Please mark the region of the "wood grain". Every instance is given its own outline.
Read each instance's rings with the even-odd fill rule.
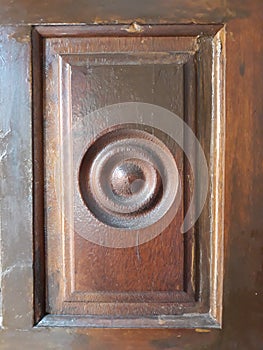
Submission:
[[[84,239],[73,225],[80,212],[72,210],[73,187],[78,188],[78,184],[73,182],[73,169],[78,168],[78,158],[86,144],[70,136],[71,141],[64,146],[63,135],[69,135],[72,129],[79,135],[91,128],[86,116],[95,109],[130,99],[157,104],[172,110],[183,117],[198,135],[206,154],[212,174],[222,177],[222,170],[217,168],[222,162],[221,158],[212,156],[217,143],[224,139],[224,132],[218,132],[215,126],[222,114],[221,110],[216,109],[217,97],[213,91],[222,91],[224,87],[220,76],[220,84],[213,70],[224,71],[223,61],[215,66],[214,60],[222,54],[214,51],[214,42],[211,35],[182,37],[180,26],[178,35],[166,38],[150,37],[106,37],[102,29],[98,32],[81,31],[86,37],[76,37],[76,31],[70,36],[71,28],[65,28],[56,34],[62,33],[62,38],[52,38],[50,28],[40,27],[39,32],[49,38],[45,39],[44,85],[45,89],[44,117],[46,184],[46,205],[49,209],[46,217],[47,253],[47,312],[55,314],[136,315],[175,314],[189,312],[206,312],[213,306],[217,327],[222,313],[221,296],[222,284],[219,289],[214,281],[222,279],[222,254],[217,255],[222,247],[222,241],[215,238],[218,223],[214,223],[212,239],[210,235],[211,216],[212,200],[216,202],[221,199],[216,189],[217,177],[211,189],[205,210],[198,223],[198,232],[194,228],[182,237],[179,229],[190,201],[193,184],[191,167],[174,142],[157,131],[158,137],[170,147],[179,166],[179,172],[184,184],[184,199],[177,215],[168,228],[152,241],[132,248],[116,249],[99,246]],[[202,32],[210,33],[211,27],[202,26]],[[84,170],[83,181],[87,179],[88,164]],[[85,222],[78,228],[84,231],[88,229]],[[168,35],[176,27],[168,26],[166,31]],[[56,190],[59,180],[61,192]],[[87,165],[94,157],[89,155]],[[168,84],[170,94],[165,93]],[[121,26],[116,26],[117,34]],[[68,210],[61,210],[66,205]],[[165,33],[163,25],[161,34]],[[139,59],[140,65],[135,65]],[[214,272],[211,278],[212,267]]]
[[[13,175],[1,187],[1,250],[3,270],[15,263],[18,267],[8,273],[9,282],[3,290],[4,320],[5,329],[1,329],[0,349],[36,348],[51,349],[106,349],[111,350],[136,348],[145,350],[168,349],[196,349],[231,350],[235,348],[258,350],[262,343],[262,299],[260,295],[262,284],[262,206],[263,200],[262,177],[263,141],[262,104],[262,38],[263,33],[262,20],[262,0],[228,1],[178,1],[165,1],[162,7],[158,1],[105,3],[100,1],[56,2],[34,2],[26,0],[20,0],[15,3],[5,0],[1,0],[0,21],[2,25],[13,24],[14,27],[2,27],[0,53],[5,59],[4,64],[0,64],[1,76],[1,88],[0,109],[1,131],[5,129],[6,121],[12,120],[12,139],[5,139],[9,146],[8,153],[15,143],[20,145],[15,148],[19,157],[8,156],[1,164],[1,170]],[[97,21],[112,24],[116,21],[129,24],[134,21],[150,23],[221,23],[226,25],[226,124],[225,215],[225,261],[223,329],[202,333],[193,329],[130,329],[62,329],[54,327],[49,328],[33,329],[32,304],[33,275],[32,220],[31,178],[27,172],[21,176],[14,177],[14,170],[18,168],[22,171],[33,162],[31,151],[31,123],[30,118],[32,105],[30,98],[26,98],[27,111],[20,106],[20,114],[14,112],[14,108],[22,95],[30,96],[31,88],[26,79],[31,77],[30,69],[29,34],[32,24],[91,24]],[[21,88],[14,99],[10,98],[22,75]],[[3,80],[4,72],[8,72],[9,78]],[[12,207],[8,206],[14,199],[17,204]],[[14,60],[18,55],[14,53],[20,53],[20,60]],[[19,25],[27,25],[26,29]]]
[[[225,22],[234,18],[244,18],[248,17],[251,11],[246,2],[230,1],[215,0],[211,3],[207,4],[207,0],[199,0],[195,2],[191,0],[180,0],[174,1],[168,0],[164,0],[161,5],[158,0],[147,1],[142,4],[140,0],[136,0],[132,3],[127,0],[118,0],[113,3],[108,3],[101,0],[78,0],[77,4],[70,1],[57,0],[56,2],[40,3],[27,0],[21,0],[14,6],[7,0],[1,0],[1,23],[6,25],[27,23],[32,25],[37,24],[55,24],[59,25],[64,24],[114,24],[118,23],[123,24],[129,24],[135,21],[150,24],[180,23],[181,24],[209,24],[213,23],[220,24]]]
[[[1,120],[0,133],[1,184],[1,215],[0,219],[1,225],[1,289],[2,295],[1,312],[3,319],[3,326],[11,328],[27,327],[32,324],[33,279],[32,274],[32,251],[31,247],[33,238],[32,231],[32,149],[31,133],[32,129],[31,116],[31,97],[30,28],[21,26],[18,31],[13,28],[0,29],[1,42],[0,49],[0,116]],[[21,43],[11,37],[17,33],[24,39]]]
[[[57,80],[60,85],[60,77],[49,76],[46,81],[48,91],[46,99],[46,119],[49,126],[46,136],[48,146],[46,156],[46,166],[49,170],[51,178],[47,180],[47,204],[53,213],[47,216],[48,276],[54,276],[59,271],[65,270],[65,277],[55,277],[50,279],[48,289],[50,313],[58,313],[62,311],[61,306],[65,300],[63,313],[108,313],[115,309],[117,313],[149,313],[150,307],[145,300],[137,308],[125,304],[126,300],[137,298],[143,301],[143,292],[151,292],[153,302],[163,290],[167,292],[166,299],[170,293],[184,289],[184,271],[191,268],[192,262],[184,266],[184,248],[183,237],[179,231],[183,216],[182,206],[173,222],[159,237],[146,244],[132,248],[116,249],[98,246],[84,239],[77,233],[65,234],[65,242],[72,237],[66,252],[75,251],[70,255],[64,255],[65,266],[59,257],[62,237],[57,237],[57,232],[62,229],[58,226],[60,214],[57,210],[55,203],[52,167],[55,163],[57,145],[54,137],[61,133],[59,124],[56,125],[55,114],[61,112],[53,107],[59,96],[54,95],[53,83]],[[179,114],[183,115],[183,71],[173,65],[162,65],[156,61],[154,66],[147,61],[143,66],[126,65],[130,58],[125,55],[124,63],[119,67],[120,62],[117,54],[110,65],[99,64],[99,58],[92,58],[97,65],[92,66],[92,61],[87,65],[92,67],[87,70],[85,54],[87,46],[90,52],[100,52],[101,48],[105,51],[130,52],[135,51],[139,53],[155,50],[160,53],[163,49],[163,44],[157,39],[153,42],[151,38],[142,44],[141,39],[117,39],[101,38],[99,42],[73,39],[68,43],[68,38],[64,40],[52,39],[47,44],[47,50],[69,53],[63,57],[71,67],[70,87],[67,81],[61,83],[70,102],[63,101],[64,109],[62,123],[71,113],[66,107],[72,105],[72,121],[67,122],[61,127],[66,136],[69,132],[67,125],[77,130],[93,128],[84,117],[95,109],[132,98],[132,100],[156,103],[173,109]],[[171,147],[182,177],[183,173],[182,153],[171,139],[157,131],[158,137]],[[182,41],[176,39],[174,43],[166,44],[170,49],[174,46],[180,49],[188,45],[192,48],[193,38]],[[120,300],[113,308],[108,306],[103,309],[97,302],[103,298],[108,302]],[[74,142],[76,148],[72,150],[76,156],[67,153],[67,157],[77,158],[83,144]],[[62,285],[64,278],[69,282],[64,301]],[[170,86],[171,96],[164,93],[167,82]],[[56,73],[56,65],[46,74]],[[78,212],[72,212],[73,220],[78,216]],[[52,63],[52,59],[47,55],[46,62]],[[70,170],[70,165],[63,165],[63,169]],[[84,52],[81,56],[72,54],[75,52]],[[66,222],[63,229],[71,230]],[[80,307],[75,307],[77,301],[81,301]],[[78,165],[73,161],[73,170]],[[162,305],[163,312],[169,309]],[[79,56],[84,65],[80,66]],[[143,54],[139,61],[144,62]],[[153,83],[156,90],[153,94]],[[83,231],[88,228],[84,224]],[[84,301],[90,302],[85,306]],[[68,180],[68,173],[64,175]],[[155,314],[159,308],[155,307]],[[173,310],[178,309],[177,304]],[[60,286],[59,292],[56,285]],[[68,73],[65,69],[66,78]],[[73,187],[69,184],[67,188]]]

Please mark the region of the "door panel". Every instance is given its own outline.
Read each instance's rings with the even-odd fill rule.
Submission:
[[[261,349],[262,339],[262,214],[262,88],[262,2],[258,0],[238,2],[216,1],[208,5],[206,1],[190,1],[164,2],[163,7],[156,1],[134,3],[123,1],[114,3],[90,2],[63,2],[43,3],[19,1],[14,5],[2,0],[0,18],[1,26],[0,55],[1,219],[1,302],[2,328],[0,334],[0,349],[18,349],[22,347],[50,349],[204,349]],[[47,57],[43,54],[47,41],[59,42],[71,40],[68,51],[75,41],[93,37],[98,44],[102,35],[110,44],[116,35],[116,22],[120,23],[118,38],[141,38],[142,34],[150,41],[152,37],[170,38],[173,44],[178,36],[187,41],[197,36],[207,41],[208,46],[198,44],[200,59],[195,60],[196,73],[196,110],[193,129],[206,155],[211,180],[206,204],[194,228],[194,239],[191,243],[194,247],[193,259],[195,268],[195,308],[200,297],[207,302],[197,317],[182,315],[154,315],[152,306],[147,317],[135,316],[105,317],[93,315],[87,323],[87,315],[50,314],[49,297],[45,287],[53,279],[58,288],[53,290],[53,298],[69,282],[74,279],[75,272],[57,284],[56,275],[46,275],[47,266],[56,267],[64,248],[45,239],[51,231],[45,229],[48,210],[45,200],[47,193],[44,183],[47,173],[43,172],[45,147],[49,147],[43,115],[46,89],[42,67]],[[79,261],[77,288],[95,290],[112,288],[120,270],[123,282],[126,278],[122,264],[114,263],[112,279],[102,279],[82,266],[91,262],[84,253]],[[115,67],[114,75],[120,75],[119,68],[124,68],[122,83],[124,97],[137,91],[136,99],[152,97],[149,91],[124,84],[132,74],[126,67]],[[100,258],[112,248],[99,247],[75,234],[74,243],[78,253],[93,247]],[[204,122],[211,113],[211,106],[201,93],[207,93],[208,101],[212,91],[213,111],[220,115],[226,101],[226,120],[212,119],[211,126]],[[81,76],[88,72],[76,62],[74,87],[88,84]],[[150,285],[147,272],[140,283],[134,278],[128,293],[137,285],[138,291]],[[165,281],[175,281],[176,270],[160,266]],[[187,116],[193,115],[194,102],[183,106],[185,122],[193,126]],[[81,91],[68,89],[66,84],[62,90],[67,92],[62,101],[72,95],[76,102]],[[221,259],[222,245],[220,233],[210,241],[210,232],[224,232],[224,254],[223,265]],[[183,191],[186,209],[193,189],[186,184]],[[224,145],[212,141],[215,135],[224,135],[224,126],[226,130],[224,162]],[[209,302],[211,308],[209,322],[199,317]],[[167,72],[167,83],[172,83],[171,71],[163,61],[159,71]],[[104,277],[104,269],[109,270],[111,258],[102,271],[100,263],[93,267]],[[183,81],[193,81],[192,70],[186,70]],[[106,309],[114,316],[121,292],[118,288],[114,310]],[[179,246],[170,247],[167,239],[165,250],[173,249],[178,258]],[[156,64],[151,56],[143,55],[147,65]],[[223,70],[226,57],[226,89],[220,85],[224,80]],[[103,327],[144,327],[140,329],[107,329]],[[149,253],[142,255],[143,245],[139,245],[139,256],[150,260]],[[189,167],[184,154],[182,178]],[[183,281],[189,279],[192,268],[184,270]],[[98,84],[107,70],[106,66],[104,71],[97,70]],[[54,80],[53,91],[62,79],[61,75]],[[125,260],[132,268],[139,258],[137,254],[134,261]],[[162,94],[162,100],[169,101],[172,93]],[[107,24],[104,34],[99,33],[102,27],[95,23]],[[167,23],[177,24],[176,34],[172,25],[167,33]],[[114,102],[116,95],[112,90],[107,96]],[[184,83],[191,88],[184,95],[193,96],[190,83]],[[218,304],[222,296],[222,274],[224,282],[223,302]],[[203,64],[202,58],[210,57],[212,62]],[[133,77],[146,84],[139,73]],[[180,76],[177,85],[170,84],[171,91],[180,85]],[[209,54],[210,42],[217,43]],[[51,253],[55,262],[47,265]],[[121,59],[115,49],[115,62]],[[211,262],[199,264],[202,257]],[[170,262],[166,254],[161,262]],[[57,229],[59,237],[66,230]],[[175,266],[177,259],[173,258],[170,265]],[[188,250],[184,242],[183,255]],[[62,24],[71,27],[67,32]],[[184,256],[183,265],[189,266]],[[115,80],[114,87],[121,92]],[[205,287],[204,280],[209,283],[209,288]],[[215,162],[219,167],[212,171]],[[79,304],[73,313],[82,308]],[[138,253],[135,248],[131,257]],[[211,329],[219,325],[222,329]],[[53,168],[51,156],[49,165]],[[157,329],[169,327],[178,329]],[[155,327],[154,331],[145,327]],[[120,285],[125,289],[126,282]],[[154,240],[144,244],[153,244]],[[100,97],[95,102],[99,105]]]
[[[204,325],[218,327],[221,319],[222,255],[223,234],[221,230],[223,217],[216,223],[214,216],[221,212],[218,204],[223,193],[224,121],[223,99],[218,109],[218,97],[223,95],[224,58],[221,47],[224,33],[219,26],[202,26],[198,36],[188,28],[183,32],[181,26],[140,26],[139,37],[136,33],[124,35],[120,27],[104,27],[96,31],[91,27],[81,28],[81,36],[69,27],[57,28],[40,27],[35,30],[34,55],[45,57],[35,74],[36,85],[43,91],[35,90],[36,98],[43,100],[43,114],[37,113],[43,124],[43,142],[39,153],[44,155],[40,177],[44,179],[44,187],[36,196],[44,196],[44,208],[35,206],[35,210],[45,212],[43,233],[38,239],[47,244],[37,265],[42,265],[46,277],[35,290],[43,296],[39,326],[67,323],[72,325],[138,327],[160,327],[159,317],[168,318],[162,322],[165,327]],[[199,202],[203,196],[203,215],[197,223]],[[190,212],[193,221],[186,231],[182,231]],[[222,148],[220,156],[215,154],[215,144],[220,144]],[[45,296],[41,294],[44,282],[46,286]],[[137,180],[138,188],[132,189]],[[35,280],[42,277],[35,273]],[[200,186],[202,193],[195,191]],[[217,205],[217,214],[212,212]],[[220,191],[217,184],[221,180]],[[213,230],[209,236],[209,226]],[[218,76],[214,78],[216,68]],[[75,315],[73,323],[71,315]]]

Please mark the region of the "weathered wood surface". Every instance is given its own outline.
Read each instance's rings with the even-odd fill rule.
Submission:
[[[205,0],[192,1],[194,0],[163,0],[160,4],[159,0],[136,1],[120,0],[112,2],[101,0],[79,0],[76,2],[69,0],[45,1],[37,2],[33,0],[21,0],[14,3],[9,0],[0,0],[0,6],[1,10],[0,21],[3,24],[44,24],[48,23],[55,24],[65,24],[70,23],[74,24],[123,23],[129,23],[135,21],[146,23],[212,23],[224,23],[229,20],[235,18],[244,18],[249,16],[254,6],[258,7],[261,1],[246,1],[241,2],[237,0],[215,0],[208,2]]]
[[[149,330],[31,329],[33,318],[33,303],[32,290],[33,280],[32,257],[32,181],[30,47],[29,29],[13,27],[1,29],[0,50],[0,73],[1,171],[1,244],[3,272],[2,276],[4,329],[0,332],[0,348],[4,350],[25,348],[54,349],[142,349],[146,350],[165,349],[211,349],[215,350],[250,349],[259,350],[262,345],[262,247],[263,225],[263,171],[262,167],[263,151],[263,102],[262,98],[263,84],[262,76],[263,66],[262,54],[263,48],[262,36],[263,32],[262,18],[263,6],[261,0],[247,1],[216,1],[208,5],[206,1],[192,1],[168,2],[161,8],[158,1],[131,3],[125,6],[118,2],[110,7],[110,3],[100,7],[98,2],[91,2],[84,12],[82,2],[75,3],[47,2],[20,1],[15,4],[10,1],[1,1],[0,23],[5,24],[40,23],[94,23],[98,14],[107,23],[119,22],[128,23],[140,18],[153,23],[166,22],[188,23],[195,21],[201,23],[226,23],[227,34],[226,39],[227,58],[226,79],[226,125],[227,129],[226,142],[225,245],[225,265],[223,329],[204,332],[197,330]]]
[[[163,225],[168,217],[162,214],[160,235],[142,245],[130,244],[123,249],[116,249],[94,245],[95,232],[99,232],[103,241],[103,233],[112,234],[114,244],[118,244],[118,232],[115,227],[101,224],[95,217],[104,210],[96,200],[96,191],[86,190],[84,185],[89,177],[89,167],[94,156],[93,151],[103,149],[118,137],[125,138],[125,146],[129,141],[129,136],[137,138],[135,150],[140,143],[143,128],[137,131],[138,126],[130,125],[128,129],[118,127],[116,131],[106,132],[116,113],[106,120],[85,118],[92,110],[130,100],[147,102],[165,107],[185,118],[190,126],[195,129],[196,118],[201,120],[199,124],[199,135],[209,160],[215,150],[210,147],[212,119],[216,121],[221,117],[215,112],[212,118],[212,92],[220,82],[215,78],[211,84],[213,60],[212,53],[213,39],[209,35],[202,38],[181,36],[181,27],[173,26],[162,26],[162,34],[169,32],[171,37],[159,38],[156,29],[152,38],[118,37],[123,32],[121,26],[109,26],[114,37],[104,37],[109,28],[75,27],[73,31],[71,26],[55,29],[53,38],[45,40],[45,35],[50,36],[52,28],[43,26],[35,29],[44,36],[39,41],[45,41],[45,74],[43,86],[45,99],[43,113],[44,117],[46,185],[46,253],[37,265],[47,265],[46,272],[48,289],[46,311],[51,314],[101,315],[102,321],[97,317],[87,318],[86,323],[110,326],[119,324],[124,327],[125,321],[107,322],[107,316],[119,315],[124,317],[141,316],[142,322],[126,319],[126,327],[143,326],[162,326],[155,320],[149,321],[149,316],[158,315],[207,312],[213,303],[221,311],[221,286],[214,288],[215,283],[209,277],[209,260],[221,263],[222,242],[209,235],[209,211],[199,229],[202,234],[198,242],[201,258],[192,261],[192,252],[197,250],[193,244],[195,234],[194,229],[183,236],[180,232],[183,218],[183,208],[182,203],[169,225]],[[176,161],[182,183],[184,176],[183,153],[168,134],[160,131],[164,123],[160,118],[160,123],[154,133],[165,146],[162,161],[167,158],[170,151],[174,158],[166,162],[169,188],[171,195],[175,186],[175,180],[168,179],[175,173],[172,163]],[[93,193],[86,203],[95,203],[95,213],[90,217],[77,194],[80,178],[85,198]],[[81,164],[79,177],[78,165],[86,151],[88,136],[93,140],[101,123],[104,127],[102,140],[90,148]],[[151,205],[144,214],[144,233],[151,234],[159,228],[151,222]],[[104,213],[104,220],[115,218],[124,224],[133,222],[134,217],[124,217],[112,211],[109,217],[105,215],[110,209]],[[61,216],[61,206],[57,187],[66,189],[61,191],[64,203],[70,203],[64,210],[65,226]],[[149,161],[160,157],[152,142]],[[210,164],[213,173],[217,172],[218,160],[214,157]],[[198,26],[200,33],[211,33],[211,26]],[[63,159],[59,173],[54,176],[57,159]],[[212,247],[216,241],[216,254],[209,258],[210,240]],[[132,242],[135,232],[128,231],[125,242]],[[183,198],[189,191],[189,181],[184,182]],[[163,63],[163,52],[169,52],[171,57]],[[222,278],[222,272],[214,272],[214,280]],[[195,275],[200,265],[202,270],[198,282]],[[183,323],[174,321],[168,326],[179,327]],[[164,187],[158,205],[163,202],[162,198],[168,190]],[[219,133],[215,130],[213,137],[213,148]],[[61,59],[63,70],[60,76],[58,66]],[[186,327],[191,326],[191,320],[186,316]],[[92,242],[81,237],[89,233]],[[215,321],[219,326],[221,317],[219,312]],[[65,140],[71,138],[75,140],[68,146]],[[200,62],[196,67],[194,57],[195,53]],[[207,197],[218,198],[216,191]],[[194,292],[195,284],[199,284],[200,290]],[[40,324],[45,324],[53,317],[49,317]],[[132,158],[141,157],[134,151]],[[224,70],[223,62],[217,71]],[[195,91],[198,84],[198,102]],[[143,145],[144,153],[150,147]],[[74,37],[79,30],[81,37]],[[58,95],[60,83],[63,88]],[[197,29],[192,24],[193,33]],[[222,129],[221,140],[225,136]],[[81,325],[86,320],[82,316]],[[186,138],[183,143],[191,142]],[[189,171],[188,181],[192,177]],[[164,328],[169,324],[163,323]],[[142,30],[149,27],[142,26]]]
[[[1,172],[1,245],[2,269],[2,302],[3,326],[11,328],[26,328],[32,324],[33,279],[32,272],[32,242],[33,238],[32,221],[32,140],[31,87],[31,68],[30,27],[22,27],[18,29],[12,28],[1,28],[0,33],[0,112],[1,122],[0,126]]]

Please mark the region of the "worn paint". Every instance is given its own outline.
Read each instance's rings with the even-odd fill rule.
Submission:
[[[212,331],[208,329],[197,328],[196,327],[195,332],[200,333],[208,333]]]
[[[122,30],[124,30],[128,32],[129,33],[139,33],[143,32],[144,28],[143,30],[143,27],[136,22],[134,22],[128,27],[123,27]]]

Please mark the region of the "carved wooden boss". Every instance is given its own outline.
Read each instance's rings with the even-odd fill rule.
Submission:
[[[200,25],[196,26],[140,26],[135,23],[131,26],[51,27],[35,27],[33,34],[35,129],[35,204],[36,219],[35,256],[35,322],[40,326],[60,325],[75,326],[143,327],[221,327],[222,267],[222,226],[224,134],[224,76],[224,30],[219,26]]]

